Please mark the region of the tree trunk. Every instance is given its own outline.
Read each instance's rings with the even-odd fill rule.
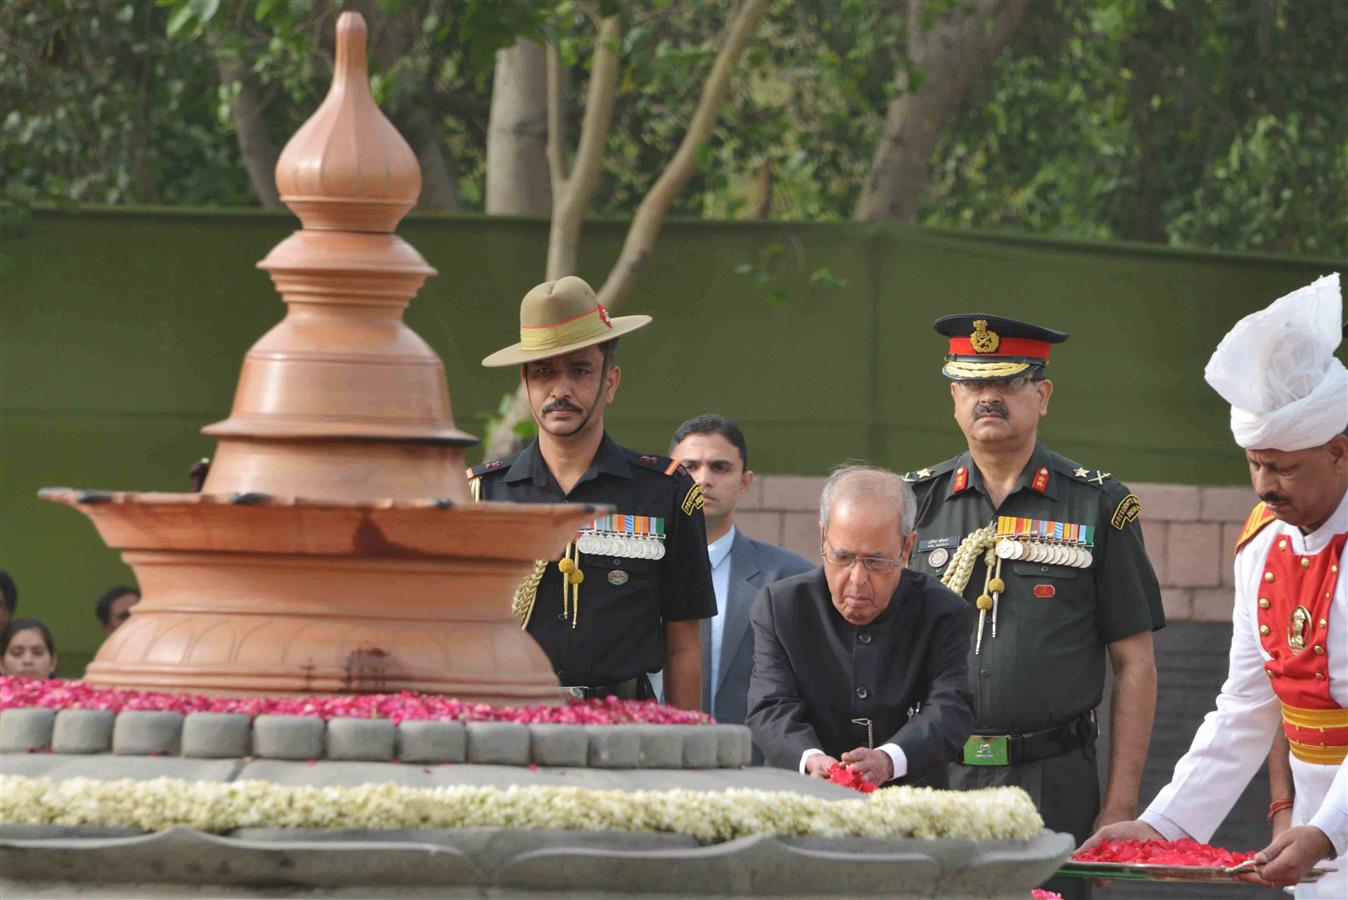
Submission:
[[[545,279],[552,280],[576,273],[578,248],[581,226],[600,175],[606,152],[620,63],[621,25],[615,15],[601,20],[598,24],[584,114],[573,167],[569,174],[565,173],[561,129],[550,126],[562,120],[565,82],[555,48],[548,48],[548,118],[550,125],[547,146],[547,155],[552,186],[552,214]]]
[[[594,190],[602,164],[614,99],[618,62],[616,51],[620,35],[616,18],[601,22],[574,171],[566,175],[562,153],[562,68],[554,48],[548,50],[548,131],[547,158],[552,180],[554,205],[546,279],[551,280],[574,272],[581,222]],[[704,84],[685,136],[663,172],[643,199],[632,222],[619,258],[598,293],[600,302],[612,309],[623,300],[646,263],[670,206],[695,169],[697,150],[709,140],[729,90],[730,76],[769,0],[746,0],[735,11],[715,63]],[[508,454],[516,443],[514,427],[532,415],[522,385],[515,392],[513,404],[492,430],[486,452],[488,460]]]
[[[619,258],[598,293],[599,301],[610,309],[615,308],[631,289],[638,274],[648,262],[652,248],[672,203],[696,168],[696,154],[711,136],[729,90],[730,77],[759,20],[768,6],[768,0],[746,0],[737,9],[729,25],[716,61],[703,86],[700,98],[683,139],[668,165],[643,199],[630,226]]]
[[[219,46],[218,42],[212,41],[212,48],[220,82],[228,94],[230,111],[239,146],[252,188],[261,205],[266,208],[283,208],[275,183],[275,170],[278,154],[270,136],[258,95],[247,78],[247,69],[238,55]]]
[[[916,90],[908,91],[908,71],[900,70],[895,79],[900,93],[889,105],[884,133],[875,151],[867,180],[855,210],[855,219],[916,221],[919,199],[928,179],[930,160],[944,128],[952,120],[968,88],[1010,40],[1026,9],[1027,0],[979,0],[958,4],[932,26],[922,25],[924,0],[909,0],[907,22],[907,47],[909,64],[922,70],[925,77]]]
[[[486,177],[485,210],[489,214],[546,216],[552,208],[552,189],[546,152],[548,124],[547,53],[542,44],[521,40],[512,47],[497,51],[486,146]]]

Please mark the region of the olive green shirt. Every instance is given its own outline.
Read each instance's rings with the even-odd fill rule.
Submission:
[[[1089,568],[1021,560],[1002,560],[1000,574],[1007,587],[998,600],[996,638],[992,636],[991,613],[984,624],[980,653],[970,644],[969,669],[975,704],[976,733],[1025,733],[1068,722],[1092,710],[1102,699],[1106,645],[1165,625],[1159,585],[1144,548],[1138,499],[1108,473],[1089,470],[1037,444],[1018,485],[996,509],[983,488],[983,479],[968,452],[940,464],[905,475],[917,495],[917,541],[909,567],[941,578],[965,535],[1006,516],[1095,528]],[[962,596],[972,604],[984,590],[986,567],[980,556]]]

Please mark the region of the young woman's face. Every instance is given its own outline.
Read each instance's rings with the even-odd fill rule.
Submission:
[[[53,674],[57,665],[57,657],[49,652],[40,631],[34,628],[17,631],[12,637],[0,663],[0,668],[5,675],[47,678]]]

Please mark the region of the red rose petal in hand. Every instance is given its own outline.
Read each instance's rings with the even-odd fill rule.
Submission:
[[[864,793],[869,793],[875,791],[875,785],[865,779],[861,773],[844,764],[836,763],[830,767],[828,781]]]

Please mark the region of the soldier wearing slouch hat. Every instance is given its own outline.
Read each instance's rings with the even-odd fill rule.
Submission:
[[[618,338],[650,324],[650,316],[610,317],[587,283],[572,275],[531,289],[520,304],[520,341],[483,359],[484,367],[519,367],[540,435],[523,450],[468,470],[471,489],[478,500],[608,504],[616,511],[599,517],[552,560],[540,560],[516,593],[514,611],[548,655],[564,688],[579,697],[618,696],[629,700],[652,697],[648,674],[664,669],[665,694],[671,704],[694,710],[701,704],[701,619],[716,615],[700,490],[690,476],[668,457],[639,454],[620,446],[604,432],[603,413],[616,394],[622,373],[613,360]]]
[[[1143,545],[1138,498],[1108,472],[1083,466],[1044,447],[1037,439],[1038,420],[1047,413],[1054,384],[1045,377],[1051,347],[1067,340],[1067,333],[981,312],[946,316],[933,325],[950,343],[942,372],[950,381],[955,417],[968,442],[965,453],[905,475],[918,497],[917,541],[910,567],[937,577],[979,610],[968,659],[976,727],[949,773],[952,789],[1016,784],[1030,793],[1050,829],[1072,833],[1080,842],[1102,824],[1135,816],[1139,784],[1154,713],[1156,680],[1151,633],[1165,624],[1159,586]],[[1102,701],[1106,657],[1115,669],[1110,777],[1102,808],[1095,758],[1095,707]],[[1051,885],[1068,896],[1086,896],[1087,882],[1065,879]]]

